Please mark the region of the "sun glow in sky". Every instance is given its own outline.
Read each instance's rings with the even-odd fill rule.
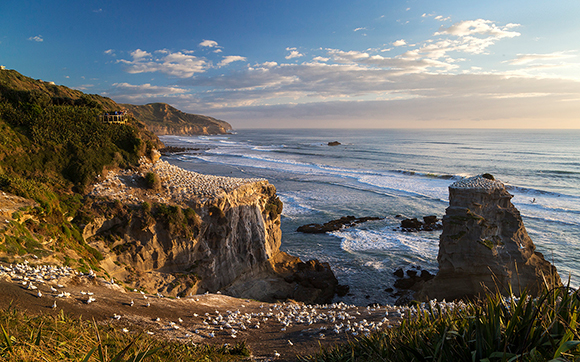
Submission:
[[[236,128],[274,127],[463,128],[580,128],[580,2],[576,0],[552,1],[383,1],[302,0],[248,1],[44,1],[8,0],[0,2],[0,64],[31,77],[110,97],[117,102],[139,104],[164,101],[186,112],[208,115],[228,121]]]

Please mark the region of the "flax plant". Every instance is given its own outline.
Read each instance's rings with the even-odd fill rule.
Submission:
[[[509,361],[580,361],[580,339],[578,321],[580,298],[579,293],[568,287],[560,287],[545,292],[539,297],[534,299],[525,293],[520,298],[503,296],[499,294],[488,294],[485,299],[464,304],[436,303],[425,303],[412,308],[399,327],[386,330],[365,338],[357,339],[346,344],[324,349],[315,355],[300,358],[304,361],[478,361],[486,362]]]

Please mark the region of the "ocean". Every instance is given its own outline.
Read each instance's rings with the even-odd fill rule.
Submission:
[[[504,183],[513,197],[512,202],[521,212],[524,224],[538,251],[555,264],[564,282],[570,278],[572,287],[580,286],[580,130],[329,130],[295,129],[269,130],[239,130],[232,134],[215,136],[161,136],[161,140],[167,145],[194,148],[187,153],[163,157],[169,162],[191,171],[226,176],[267,178],[277,189],[278,195],[284,203],[281,226],[283,232],[281,249],[304,260],[315,258],[330,264],[340,283],[350,285],[350,294],[335,300],[360,305],[372,303],[391,304],[395,299],[387,289],[393,286],[395,279],[393,272],[398,268],[421,268],[436,274],[439,231],[408,233],[399,230],[400,216],[411,218],[432,215],[442,217],[448,204],[448,185],[462,178],[489,172]],[[295,231],[299,226],[312,223],[323,223],[347,215],[359,217],[376,216],[384,218],[327,234],[305,234]],[[342,145],[328,146],[330,141],[338,141]]]

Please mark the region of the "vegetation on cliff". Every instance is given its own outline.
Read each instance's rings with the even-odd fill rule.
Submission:
[[[77,226],[72,222],[83,203],[83,191],[105,168],[130,167],[137,165],[139,158],[161,144],[156,136],[147,131],[143,124],[132,118],[125,124],[107,124],[99,120],[98,116],[122,108],[110,99],[96,95],[88,95],[76,90],[23,76],[14,70],[0,70],[0,190],[37,201],[38,206],[22,211],[27,214],[26,220],[19,220],[19,215],[5,225],[0,238],[0,251],[9,256],[15,256],[31,253],[41,257],[59,251],[74,251],[80,258],[64,257],[64,263],[74,263],[76,267],[97,269],[100,254],[85,243]]]

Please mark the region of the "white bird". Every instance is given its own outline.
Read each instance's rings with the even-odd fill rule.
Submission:
[[[150,307],[150,303],[148,302],[147,301],[146,307]]]
[[[274,351],[275,358],[276,357],[280,357],[280,353],[279,353],[276,351]]]
[[[36,296],[40,298],[41,296],[42,298],[42,294],[40,290],[38,291]]]
[[[130,306],[133,306],[134,305],[134,301],[132,300],[131,299]]]
[[[292,341],[290,340],[288,340],[288,344],[292,346],[294,345]]]
[[[184,323],[183,322],[182,318],[178,318],[178,320],[180,323]]]
[[[51,292],[57,292],[57,289],[51,286],[50,288]]]
[[[95,301],[96,299],[94,297],[90,296],[86,301],[86,304],[89,304]]]
[[[53,303],[52,308],[55,309],[57,308],[56,299]]]

